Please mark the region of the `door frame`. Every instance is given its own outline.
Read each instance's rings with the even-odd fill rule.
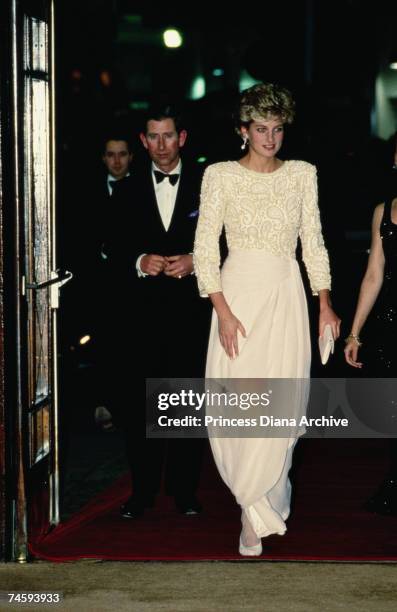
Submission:
[[[29,507],[30,445],[29,416],[31,389],[28,373],[28,345],[27,292],[34,290],[25,281],[25,192],[26,156],[23,130],[24,122],[24,80],[23,31],[25,7],[38,6],[38,12],[45,11],[48,28],[49,138],[50,173],[48,177],[49,211],[51,233],[49,259],[50,278],[54,283],[56,254],[55,230],[55,95],[54,0],[6,0],[0,4],[0,295],[0,561],[14,560],[23,563],[29,559]],[[57,314],[59,285],[55,283],[52,287],[41,290],[48,292],[50,307],[50,337],[52,357],[50,364],[49,384],[53,405],[50,409],[51,454],[48,459],[49,492],[48,529],[59,523],[59,442],[57,348]]]

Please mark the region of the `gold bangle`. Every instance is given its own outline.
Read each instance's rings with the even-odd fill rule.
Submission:
[[[358,345],[360,348],[362,345],[362,343],[359,336],[353,333],[351,333],[346,337],[345,342],[347,344],[351,341],[349,340],[354,340]]]

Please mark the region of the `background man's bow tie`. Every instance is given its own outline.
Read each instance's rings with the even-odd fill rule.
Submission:
[[[179,178],[179,174],[169,174],[154,170],[154,174],[156,179],[156,182],[159,183],[163,181],[166,177],[168,178],[171,185],[175,185],[178,182]]]

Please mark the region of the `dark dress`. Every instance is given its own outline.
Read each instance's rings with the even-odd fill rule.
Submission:
[[[395,377],[397,373],[397,358],[395,341],[397,336],[397,225],[392,222],[391,211],[393,198],[391,196],[385,203],[383,216],[380,227],[380,231],[385,259],[384,280],[375,310],[375,317],[371,342],[372,352],[370,359],[370,372],[372,377]]]
[[[393,223],[391,217],[393,197],[389,197],[385,203],[383,215],[380,227],[380,231],[385,259],[384,278],[382,288],[375,307],[373,325],[368,344],[369,349],[368,356],[368,365],[367,376],[382,378],[394,378],[397,374],[397,360],[395,343],[397,335],[397,224]],[[370,511],[385,515],[397,515],[397,438],[391,437],[390,442],[390,465],[389,472],[378,490],[366,503],[366,508]],[[389,415],[393,422],[397,417],[397,415]]]

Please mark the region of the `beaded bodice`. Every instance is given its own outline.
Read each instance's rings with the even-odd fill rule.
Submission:
[[[203,178],[200,211],[194,249],[194,263],[201,296],[222,290],[219,269],[219,236],[224,224],[229,249],[247,250],[264,249],[283,258],[295,258],[298,235],[301,239],[303,256],[313,293],[330,288],[330,277],[328,255],[324,245],[317,201],[317,186],[316,167],[304,161],[285,161],[281,167],[270,173],[263,173],[250,170],[235,161],[216,163],[208,167]]]

